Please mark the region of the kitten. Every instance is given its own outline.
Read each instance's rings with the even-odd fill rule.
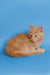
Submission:
[[[34,55],[40,54],[44,53],[44,49],[41,49],[39,48],[43,40],[44,34],[43,28],[41,27],[32,27],[28,25],[29,29],[30,27],[30,32],[27,34],[20,34],[16,36],[10,40],[8,40],[6,48],[6,53],[5,51],[6,55],[14,57],[22,57]]]

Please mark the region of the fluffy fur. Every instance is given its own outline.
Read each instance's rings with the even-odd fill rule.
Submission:
[[[6,55],[14,57],[22,57],[34,55],[40,54],[44,53],[44,49],[41,49],[39,48],[42,42],[44,36],[44,32],[42,27],[32,27],[28,25],[29,29],[30,27],[30,32],[27,34],[21,34],[16,36],[10,40],[8,40],[6,48],[6,53],[5,51]]]

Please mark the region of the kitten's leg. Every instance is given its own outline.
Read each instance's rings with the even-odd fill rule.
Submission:
[[[36,51],[44,51],[44,49],[39,48],[35,48]]]
[[[10,47],[6,47],[6,55],[14,57],[23,57],[35,55],[42,54],[44,53],[44,49],[36,48],[30,48],[30,50],[26,51],[28,50],[24,51],[25,50],[21,51],[17,51],[14,49]]]
[[[34,55],[43,54],[45,50],[40,48],[35,48],[34,52],[31,54]]]
[[[36,48],[31,48],[31,49],[27,54],[26,52],[25,56],[30,56],[34,55],[43,54],[45,50],[44,49]]]

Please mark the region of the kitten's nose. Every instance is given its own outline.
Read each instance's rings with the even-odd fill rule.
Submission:
[[[34,40],[32,37],[32,42]]]

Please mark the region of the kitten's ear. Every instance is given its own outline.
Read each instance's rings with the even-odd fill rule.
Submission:
[[[31,29],[32,29],[34,28],[29,25],[27,26]]]
[[[38,28],[38,32],[43,32],[43,28],[41,26]]]

